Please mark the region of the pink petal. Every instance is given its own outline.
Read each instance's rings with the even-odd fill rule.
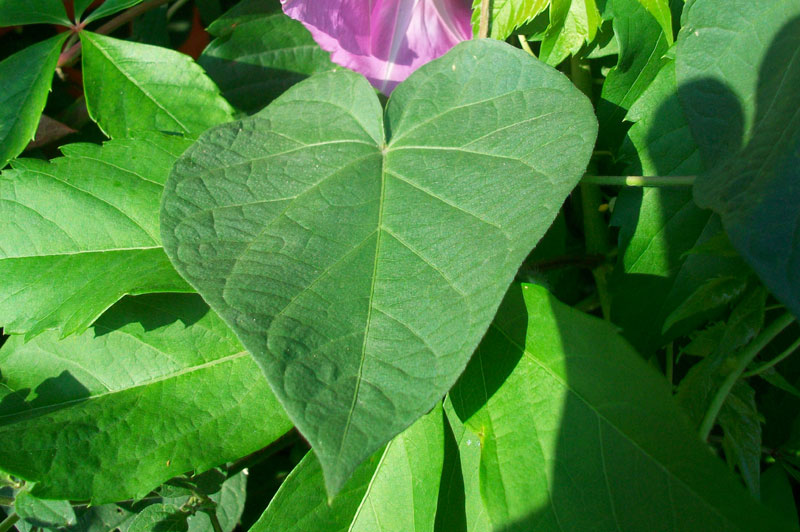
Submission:
[[[472,38],[471,17],[471,0],[282,0],[284,13],[300,21],[310,30],[317,43],[324,49],[331,52],[332,61],[365,75],[376,88],[388,94],[417,68],[449,51],[456,43]]]

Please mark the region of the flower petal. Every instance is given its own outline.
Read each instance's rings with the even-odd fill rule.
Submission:
[[[446,53],[457,43],[472,38],[471,17],[471,0],[282,0],[284,13],[306,25],[321,48],[332,53],[331,58],[336,63],[364,74],[374,86],[386,94],[420,66]]]

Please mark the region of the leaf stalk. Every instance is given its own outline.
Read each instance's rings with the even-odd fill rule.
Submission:
[[[19,521],[20,517],[16,513],[12,513],[4,519],[0,524],[0,532],[6,532],[10,531],[15,524]]]
[[[112,19],[98,28],[95,33],[107,35],[144,13],[150,10],[173,0],[149,0],[125,11]],[[59,68],[70,66],[74,63],[81,51],[81,43],[77,42],[66,50],[59,59],[57,67]]]
[[[746,378],[756,376],[773,367],[787,358],[800,348],[800,338],[798,338],[792,345],[780,354],[771,360],[761,365],[750,371],[744,373],[742,376]]]
[[[747,367],[764,347],[776,337],[794,321],[794,316],[787,312],[779,317],[768,326],[746,347],[742,351],[736,362],[736,367],[728,374],[716,393],[704,417],[699,429],[701,440],[707,441],[720,411],[733,387],[744,372]]]
[[[487,38],[489,35],[490,9],[491,0],[481,0],[480,10],[480,18],[478,38]]]
[[[586,175],[581,179],[581,184],[620,186],[641,187],[671,187],[675,186],[680,187],[692,186],[695,182],[696,176],[596,176]]]

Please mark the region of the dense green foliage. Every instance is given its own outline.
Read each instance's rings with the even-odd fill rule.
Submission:
[[[489,21],[489,39],[468,40],[415,72],[386,99],[363,76],[333,64],[302,24],[283,15],[278,0],[0,0],[0,401],[0,531],[331,532],[643,531],[775,531],[800,529],[795,493],[800,493],[800,356],[800,221],[800,4],[795,0],[500,0],[474,3],[473,26]]]

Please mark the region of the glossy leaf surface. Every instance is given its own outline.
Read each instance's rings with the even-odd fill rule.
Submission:
[[[64,156],[48,162],[30,159],[16,160],[13,168],[0,175],[0,282],[0,320],[7,333],[34,335],[48,329],[58,329],[64,335],[83,331],[105,310],[126,294],[173,291],[186,292],[192,290],[173,269],[162,248],[158,227],[159,199],[172,164],[189,143],[181,138],[152,134],[142,138],[112,141],[103,146],[76,144],[63,147]]]
[[[221,96],[217,87],[190,57],[164,48],[126,41],[85,31],[81,33],[84,83],[89,114],[110,138],[127,137],[138,131],[159,131],[195,137],[210,127],[231,120],[233,110]]]
[[[0,62],[0,168],[5,167],[8,161],[19,155],[34,137],[49,93],[60,51],[66,37],[62,35],[52,38],[24,49]]]
[[[321,468],[313,453],[308,453],[287,479],[259,521],[251,528],[251,532],[269,532],[275,530],[286,532],[329,532],[341,530],[351,532],[433,532],[444,450],[443,413],[441,406],[437,406],[408,429],[392,440],[385,449],[360,466],[343,489],[332,501],[328,501]]]
[[[551,0],[550,11],[550,22],[541,45],[539,58],[551,65],[558,65],[570,55],[578,52],[585,43],[594,39],[601,24],[601,18],[595,0]]]
[[[106,0],[84,18],[84,22],[90,22],[106,16],[108,16],[123,10],[134,6],[142,2],[142,0]],[[92,2],[92,0],[77,0],[75,3],[75,15],[78,19]]]
[[[256,358],[296,426],[311,443],[325,471],[329,492],[336,493],[358,464],[432,407],[454,383],[479,341],[522,260],[550,225],[563,201],[585,170],[597,127],[588,101],[559,73],[503,43],[487,40],[460,44],[447,56],[423,67],[395,91],[384,115],[373,90],[361,76],[345,71],[318,75],[294,87],[253,118],[208,131],[176,164],[163,200],[162,232],[168,254],[180,272],[229,323]]]
[[[548,8],[551,0],[494,0],[491,4],[490,37],[501,40],[505,39],[517,28],[529,22]],[[472,18],[473,32],[476,36],[479,31],[481,12],[480,8],[481,0],[473,0],[473,13]]]
[[[0,446],[0,469],[36,483],[32,493],[41,497],[109,502],[141,497],[169,478],[193,470],[202,471],[260,449],[284,434],[291,426],[252,359],[225,324],[195,295],[146,295],[123,300],[102,316],[90,331],[61,340],[53,333],[42,334],[27,343],[13,336],[0,351],[0,370],[3,376],[0,400],[0,438],[16,444]],[[236,435],[220,439],[219,434]]]
[[[58,24],[68,26],[70,22],[67,16],[62,0],[0,0],[0,27],[29,24],[45,23]]]
[[[743,488],[704,446],[673,401],[665,379],[650,369],[608,323],[589,317],[558,302],[542,288],[534,285],[513,285],[488,333],[456,387],[449,393],[457,413],[481,439],[481,491],[495,530],[687,530],[782,530],[787,529],[747,495]]]

